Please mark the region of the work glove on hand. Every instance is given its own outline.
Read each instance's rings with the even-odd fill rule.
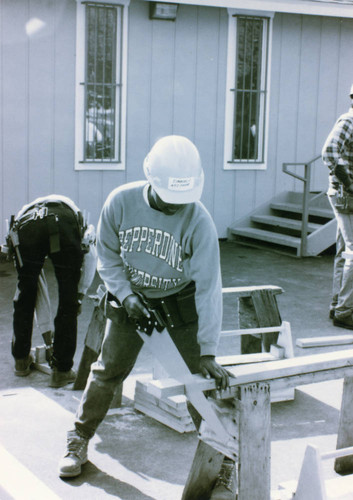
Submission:
[[[215,361],[215,356],[201,356],[200,363],[200,368],[202,375],[206,378],[214,378],[216,381],[217,388],[221,390],[227,389],[229,386],[229,377],[234,377],[234,375],[230,373],[224,368]]]
[[[123,304],[130,318],[136,320],[142,319],[146,317],[150,317],[149,312],[138,295],[134,294],[130,294],[124,299]]]

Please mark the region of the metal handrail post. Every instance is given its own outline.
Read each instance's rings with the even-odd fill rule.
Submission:
[[[302,223],[301,228],[301,245],[300,256],[303,257],[307,256],[307,236],[308,230],[309,208],[310,181],[311,169],[311,163],[304,165],[305,169],[304,177],[303,182],[304,182],[303,201]]]
[[[303,198],[303,204],[301,232],[301,237],[300,256],[302,257],[307,256],[307,234],[308,230],[309,208],[310,183],[311,179],[311,167],[313,163],[321,157],[321,155],[318,155],[307,163],[282,163],[282,171],[287,174],[303,182],[304,183]],[[289,165],[294,166],[304,166],[304,176],[301,176],[289,170]]]

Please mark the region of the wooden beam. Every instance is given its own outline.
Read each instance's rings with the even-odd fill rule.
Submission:
[[[348,334],[346,335],[342,335],[328,336],[308,338],[298,338],[296,341],[296,345],[301,348],[320,347],[336,345],[353,344],[353,334]]]
[[[224,337],[234,336],[249,335],[261,335],[267,333],[279,332],[283,329],[282,324],[278,326],[263,327],[255,328],[245,328],[230,330],[225,330],[221,332],[221,336]]]
[[[258,353],[238,355],[220,356],[216,357],[217,363],[226,366],[232,366],[247,363],[254,363],[272,361],[278,359],[278,356],[266,352]]]
[[[239,297],[250,297],[255,292],[263,290],[267,291],[271,291],[274,294],[278,294],[283,293],[283,289],[281,287],[269,285],[264,286],[260,285],[262,286],[252,286],[234,287],[230,287],[222,288],[222,293],[225,294],[230,293],[235,294]]]
[[[270,381],[272,386],[276,381],[286,380],[286,386],[289,387],[294,382],[299,385],[303,385],[309,383],[314,379],[313,374],[316,374],[315,381],[327,380],[328,372],[333,371],[340,370],[340,374],[353,373],[353,350],[345,350],[332,353],[327,353],[266,362],[261,364],[241,365],[227,368],[229,372],[233,374],[234,378],[230,378],[230,387],[252,383]],[[185,393],[185,385],[195,384],[203,391],[216,389],[215,379],[206,379],[200,374],[189,376],[187,380],[164,379],[151,381],[149,385],[148,390],[158,397],[168,397],[174,395]],[[330,378],[336,378],[331,375]]]
[[[240,500],[270,500],[270,450],[271,446],[270,429],[271,414],[270,397],[270,388],[268,383],[256,384],[243,385],[240,390],[240,401],[241,399],[239,422],[239,489],[237,498]]]

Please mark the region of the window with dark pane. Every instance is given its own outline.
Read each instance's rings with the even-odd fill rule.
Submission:
[[[86,53],[85,76],[85,161],[94,162],[120,161],[120,147],[119,143],[120,127],[120,112],[121,72],[120,68],[121,54],[121,39],[122,7],[105,4],[86,4]]]
[[[236,27],[236,49],[234,103],[233,161],[256,162],[263,162],[264,127],[266,84],[266,68],[267,58],[264,28],[266,20],[262,18],[246,17],[238,16]]]

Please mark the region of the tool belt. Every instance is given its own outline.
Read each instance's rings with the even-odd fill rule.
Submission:
[[[198,317],[195,301],[195,283],[192,282],[180,291],[172,295],[156,299],[142,297],[146,306],[156,319],[158,324],[169,329],[176,328],[189,323],[197,321]],[[103,306],[105,315],[113,321],[124,322],[127,320],[127,314],[125,308],[121,305],[116,297],[107,291]]]
[[[50,253],[55,253],[60,251],[60,246],[59,225],[58,227],[59,217],[54,213],[49,213],[48,206],[58,205],[62,205],[62,201],[58,202],[47,202],[35,205],[31,207],[22,215],[17,219],[12,215],[8,234],[6,240],[10,255],[16,255],[20,268],[23,265],[19,249],[19,242],[18,231],[30,222],[46,218],[49,233],[50,249]],[[74,213],[76,217],[81,239],[86,228],[84,222],[82,212]],[[66,207],[72,211],[72,209],[68,206]]]
[[[168,328],[176,328],[189,323],[195,322],[198,318],[195,301],[195,283],[192,282],[180,291],[172,295],[156,299],[144,298],[147,308],[151,310],[157,318],[159,322],[163,324]]]
[[[31,208],[26,212],[18,219],[15,222],[17,229],[21,228],[29,222],[34,220],[41,219],[48,216],[48,207],[46,206],[35,206]]]
[[[353,213],[353,195],[344,192],[342,196],[337,196],[335,200],[335,207],[338,213],[349,214]]]

